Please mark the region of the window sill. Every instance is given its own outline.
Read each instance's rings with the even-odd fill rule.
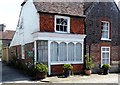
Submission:
[[[102,41],[113,41],[111,39],[101,38]]]
[[[68,33],[70,32],[66,32],[58,31],[54,31],[57,33]]]
[[[73,61],[75,62],[70,61],[72,62],[68,61],[59,62],[55,61],[57,62],[51,62],[51,65],[55,65],[64,64],[83,64],[83,61],[75,61],[77,62]]]

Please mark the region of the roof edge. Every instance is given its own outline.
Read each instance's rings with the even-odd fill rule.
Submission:
[[[38,11],[38,13],[42,13],[49,14],[61,15],[66,16],[64,15],[68,16],[72,16],[77,17],[86,18],[86,15],[79,15],[67,14],[68,13],[64,14],[66,13],[61,13],[49,12],[44,12]]]

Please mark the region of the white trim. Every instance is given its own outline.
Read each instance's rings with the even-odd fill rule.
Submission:
[[[74,61],[68,62],[69,61],[65,62],[67,61],[63,61],[61,62],[51,62],[51,65],[55,65],[66,64],[83,64],[83,62],[79,61],[81,62],[76,61],[78,62],[72,62]]]
[[[83,63],[83,55],[84,57],[83,52],[83,46],[84,48],[83,44],[84,46],[83,42],[78,42],[74,44],[74,61],[68,61],[68,51],[67,54],[67,61],[58,61],[60,60],[56,61],[50,61],[52,65],[59,64],[66,64],[64,63],[69,64],[79,64]],[[81,61],[76,61],[76,44],[78,43],[82,45],[82,49],[81,47],[82,51],[82,57],[81,55],[82,59]],[[63,42],[67,44],[67,52],[68,50],[68,44],[72,42],[65,42],[65,41]],[[56,42],[57,44],[57,41],[51,41],[50,44],[53,42]],[[49,56],[51,56],[50,53]],[[72,43],[74,43],[73,41]],[[59,45],[58,44],[58,46],[59,46]],[[49,52],[49,51],[48,50],[48,52]],[[59,56],[58,57],[59,59]],[[48,57],[48,59],[49,59],[49,58]]]
[[[70,33],[70,17],[63,16],[55,15],[54,20],[54,31],[58,33]],[[56,29],[56,19],[58,18],[63,18],[68,20],[67,31],[68,32],[58,31]]]
[[[84,60],[84,42],[82,42],[82,63]]]
[[[101,67],[103,65],[102,60],[103,60],[102,57],[102,53],[104,52],[108,52],[109,54],[109,65],[110,65],[110,47],[108,46],[102,46],[101,49]],[[102,51],[103,48],[108,48],[109,50],[109,51]]]
[[[105,38],[101,38],[101,40],[107,41],[111,41],[111,39]]]
[[[83,34],[63,34],[57,33],[43,32],[35,32],[37,33],[32,33],[34,41],[35,40],[44,40],[57,41],[64,41],[68,42],[66,41],[70,42],[71,41],[72,42],[76,41],[74,42],[83,42],[85,37],[87,36]]]
[[[22,59],[25,59],[25,52],[24,45],[21,45],[21,47]]]
[[[36,65],[37,59],[37,44],[35,40],[34,42],[34,65]]]
[[[51,41],[48,41],[48,75],[51,75],[51,66],[50,65],[51,61],[50,54],[51,56],[50,52],[50,49]]]

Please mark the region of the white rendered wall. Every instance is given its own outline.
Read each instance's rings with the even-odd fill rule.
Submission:
[[[33,42],[33,40],[32,33],[35,32],[40,31],[39,20],[39,14],[38,14],[36,9],[33,3],[33,0],[29,0],[23,5],[20,16],[19,24],[21,23],[21,19],[23,19],[23,29],[20,29],[20,26],[19,26],[16,28],[16,32],[14,36],[10,46],[21,45],[23,45],[27,43]]]

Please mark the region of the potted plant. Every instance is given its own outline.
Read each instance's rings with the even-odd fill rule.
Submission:
[[[89,56],[88,54],[86,55],[85,56],[85,66],[86,64],[85,69],[85,74],[90,75],[92,73],[91,70],[94,66],[93,62],[92,61],[92,56]]]
[[[73,68],[74,67],[70,64],[64,64],[63,68],[64,70],[64,76],[66,77],[70,76]]]
[[[38,79],[44,79],[47,75],[48,69],[47,65],[43,64],[36,64],[35,69],[34,67],[35,78]]]
[[[110,72],[109,71],[110,65],[108,64],[103,64],[102,66],[103,74],[106,75]]]

